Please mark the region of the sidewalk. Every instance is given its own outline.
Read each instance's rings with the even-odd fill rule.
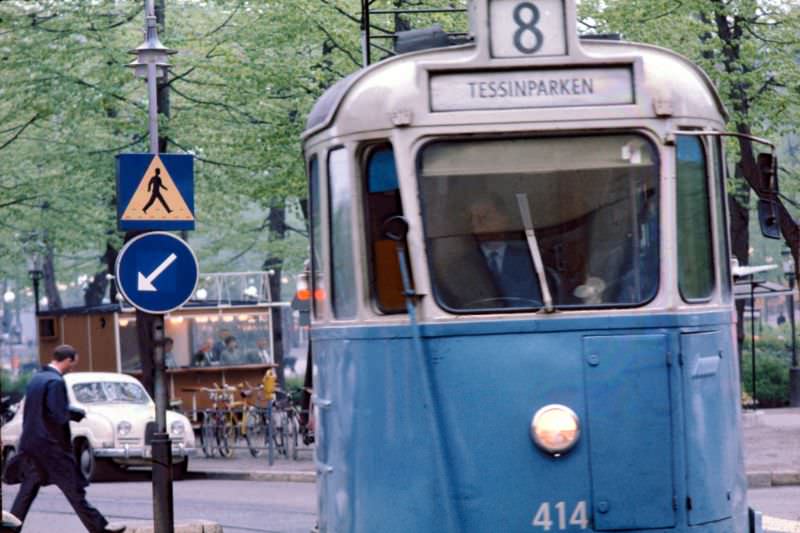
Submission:
[[[749,488],[789,485],[800,485],[800,408],[782,408],[743,412],[742,428],[744,433],[745,461]],[[254,459],[246,449],[236,450],[234,457],[227,459],[218,457],[206,458],[201,454],[191,459],[188,477],[196,479],[212,479],[315,482],[316,474],[313,453],[313,448],[300,446],[299,451],[299,460],[294,461],[276,457],[274,464],[269,467],[265,451]]]
[[[744,437],[746,471],[750,488],[787,485],[800,485],[800,408],[783,408],[779,409],[768,409],[744,412],[742,421]]]

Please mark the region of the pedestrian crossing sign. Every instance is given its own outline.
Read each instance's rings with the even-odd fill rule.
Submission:
[[[119,154],[117,158],[117,198],[118,228],[123,231],[136,230],[194,230],[194,198],[193,159],[192,155],[174,154]]]

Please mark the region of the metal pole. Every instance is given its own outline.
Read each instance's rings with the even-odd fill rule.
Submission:
[[[165,379],[164,335],[164,315],[156,315],[153,328],[154,354],[154,392],[156,407],[156,431],[151,442],[153,471],[152,479],[153,487],[153,503],[154,529],[155,533],[173,533],[174,527],[171,442],[166,424],[167,390]]]
[[[792,293],[788,296],[789,304],[790,322],[792,339],[791,341],[792,367],[798,367],[796,340],[796,329],[795,312],[794,291],[795,283],[793,275],[789,278],[789,286]]]
[[[153,355],[154,363],[154,390],[156,413],[156,431],[151,441],[154,533],[174,533],[171,442],[166,424],[167,392],[165,380],[164,337],[164,314],[158,314],[154,320],[152,336],[154,347]],[[154,154],[159,153],[157,82],[157,66],[150,61],[147,65],[148,110],[148,121],[150,152]],[[145,0],[146,35],[157,33],[156,21],[153,0]]]
[[[756,364],[755,341],[754,299],[754,289],[757,282],[751,278],[751,380],[753,397],[752,395],[752,408],[756,409]]]
[[[791,340],[792,360],[792,364],[789,371],[790,403],[790,407],[800,407],[800,368],[798,368],[798,358],[796,342],[796,329],[795,310],[794,293],[795,283],[794,272],[789,279],[789,284],[791,291],[789,298],[790,308],[790,321],[792,341]]]

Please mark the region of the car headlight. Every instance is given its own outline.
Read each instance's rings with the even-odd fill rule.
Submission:
[[[117,435],[120,437],[125,437],[131,432],[132,428],[132,423],[125,421],[121,421],[117,426]]]
[[[578,441],[580,434],[580,425],[578,417],[570,408],[559,404],[553,404],[542,407],[535,413],[531,426],[531,435],[535,443],[546,452],[558,456],[572,448]]]
[[[174,435],[183,435],[185,429],[184,425],[182,421],[175,421],[171,423],[170,428],[170,432]]]

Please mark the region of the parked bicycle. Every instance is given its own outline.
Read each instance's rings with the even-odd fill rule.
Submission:
[[[240,420],[234,410],[238,403],[234,401],[234,394],[237,388],[228,386],[221,387],[215,382],[213,388],[204,387],[200,389],[207,393],[212,403],[212,407],[205,410],[201,432],[202,449],[205,457],[213,457],[215,449],[221,457],[232,457],[238,436]]]

